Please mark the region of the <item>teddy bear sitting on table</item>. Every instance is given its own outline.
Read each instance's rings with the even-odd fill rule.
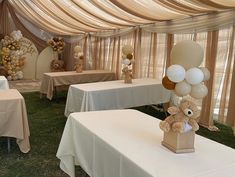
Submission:
[[[197,131],[199,128],[199,126],[196,119],[200,116],[200,111],[197,106],[196,104],[191,101],[187,100],[182,100],[180,103],[179,107],[174,106],[168,108],[168,111],[170,115],[165,120],[161,121],[159,125],[161,129],[165,132],[169,132],[171,130],[174,132],[182,133],[187,131],[187,129],[192,129],[193,131]]]

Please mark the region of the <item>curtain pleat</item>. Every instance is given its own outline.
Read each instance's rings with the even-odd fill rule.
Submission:
[[[207,67],[212,74],[212,76],[209,81],[208,80],[205,84],[207,87],[209,91],[207,96],[203,99],[201,111],[201,114],[199,122],[202,126],[208,127],[209,129],[213,130],[214,126],[213,122],[213,118],[214,94],[214,82],[215,76],[213,75],[215,72],[216,62],[216,58],[218,39],[218,31],[214,31],[212,32],[208,32],[207,42],[205,66]]]

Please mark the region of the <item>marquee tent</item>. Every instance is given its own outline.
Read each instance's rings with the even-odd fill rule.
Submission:
[[[200,121],[202,125],[213,129],[213,114],[218,115],[218,120],[231,126],[235,126],[235,101],[229,98],[235,97],[235,92],[231,91],[235,89],[234,53],[235,49],[234,39],[235,33],[235,0],[0,0],[0,36],[2,37],[7,34],[16,29],[21,30],[24,36],[34,42],[38,49],[40,51],[47,46],[46,41],[53,36],[60,36],[64,38],[66,42],[66,47],[63,58],[66,63],[66,69],[71,71],[74,61],[72,55],[73,47],[78,44],[82,46],[85,58],[85,69],[106,69],[114,71],[120,76],[121,64],[121,49],[123,45],[128,44],[133,46],[135,61],[133,71],[135,77],[149,77],[161,79],[164,76],[165,70],[170,64],[170,52],[173,46],[178,42],[184,40],[193,40],[199,43],[204,49],[204,60],[203,65],[209,69],[213,76],[206,84],[210,91],[208,95],[202,102],[202,115]]]

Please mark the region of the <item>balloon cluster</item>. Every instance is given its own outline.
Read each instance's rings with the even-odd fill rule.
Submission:
[[[2,57],[1,58],[1,63],[4,67],[6,71],[7,79],[10,80],[16,80],[21,79],[23,78],[23,74],[22,69],[24,65],[25,61],[25,59],[23,56],[23,51],[21,50],[21,46],[19,41],[22,37],[22,35],[20,31],[18,30],[19,31],[14,31],[9,35],[11,36],[6,36],[1,40],[0,51]]]
[[[133,59],[133,51],[134,51],[132,46],[128,45],[124,45],[122,48],[122,54],[123,52],[122,56],[122,60],[123,58],[122,62],[124,65],[129,66],[132,64],[133,64],[134,60]]]
[[[172,65],[167,68],[166,75],[162,80],[162,83],[165,88],[169,90],[173,90],[177,96],[181,97],[189,95],[196,99],[201,99],[205,97],[208,93],[208,88],[204,85],[204,81],[208,81],[210,77],[210,73],[208,69],[204,67],[197,67],[202,63],[203,57],[203,50],[200,45],[195,42],[191,41],[182,41],[174,46],[171,52],[171,59]]]
[[[77,44],[74,48],[74,55],[75,61],[74,66],[74,70],[79,73],[82,72],[83,68],[83,61],[84,57],[81,47],[78,45]]]
[[[64,38],[58,37],[54,37],[52,38],[47,41],[48,45],[52,47],[53,51],[60,53],[64,50],[65,43],[63,39]]]
[[[134,60],[133,59],[133,47],[129,45],[124,45],[122,48],[122,60],[123,58],[122,62],[124,65],[123,70],[122,68],[122,72],[124,76],[124,83],[132,83],[132,77],[133,79],[131,64],[133,64]]]

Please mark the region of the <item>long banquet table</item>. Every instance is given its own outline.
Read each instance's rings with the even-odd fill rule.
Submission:
[[[69,88],[66,104],[65,113],[66,116],[73,112],[91,111],[113,109],[118,109],[134,107],[153,104],[157,104],[169,102],[170,98],[170,92],[164,88],[160,82],[155,79],[147,78],[143,78],[141,79],[133,79],[133,84],[125,84],[123,80],[110,81],[104,82],[92,83],[72,85]]]
[[[191,153],[176,154],[161,145],[163,134],[159,127],[160,120],[135,110],[125,109],[127,110],[111,110],[73,113],[68,117],[56,156],[60,159],[60,168],[70,176],[75,177],[75,165],[80,165],[90,177],[235,177],[235,150],[231,148],[197,135],[195,137],[195,152]]]
[[[0,76],[0,90],[2,90],[9,89],[9,85],[7,80],[4,76]]]
[[[27,113],[24,99],[20,93],[15,89],[8,89],[6,90],[0,90],[0,136],[11,137],[17,138],[16,139],[16,141],[20,149],[23,153],[25,153],[29,152],[30,148],[29,135],[30,135],[28,123]]]
[[[106,81],[115,80],[116,78],[116,76],[114,72],[102,70],[84,70],[83,72],[79,73],[78,73],[74,71],[56,72],[44,73],[41,84],[40,91],[41,94],[46,94],[47,96],[47,98],[51,100],[53,97],[53,92],[55,89],[55,87],[67,85],[68,86],[69,85],[82,83],[97,82],[102,81]]]

